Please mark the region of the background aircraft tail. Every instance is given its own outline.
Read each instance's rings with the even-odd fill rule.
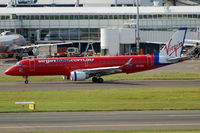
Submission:
[[[182,52],[184,43],[187,30],[187,28],[179,28],[178,31],[175,32],[169,40],[167,44],[162,48],[159,54],[159,63],[175,63],[171,61],[179,61],[179,59],[181,59]]]

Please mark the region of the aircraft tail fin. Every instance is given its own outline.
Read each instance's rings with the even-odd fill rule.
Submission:
[[[179,28],[179,30],[174,33],[168,42],[162,49],[159,54],[159,63],[170,63],[170,59],[179,58],[181,57],[184,43],[186,35],[187,29],[188,28]]]

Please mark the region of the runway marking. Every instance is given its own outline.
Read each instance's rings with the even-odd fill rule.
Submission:
[[[146,127],[153,126],[158,126],[156,127],[161,126],[200,126],[200,123],[188,123],[184,124],[126,124],[110,125],[76,125],[72,126],[74,125],[70,126],[14,126],[0,127],[0,129],[8,129],[6,128],[11,129],[11,128],[13,129],[17,129],[32,128],[81,128],[96,127],[139,127],[148,126]]]
[[[163,116],[166,117],[164,116],[169,117],[200,117],[200,115],[189,115],[191,114],[185,115],[175,115],[171,114],[173,115],[149,115],[155,117],[159,116]],[[35,117],[30,117],[28,118],[35,119],[39,119],[37,118],[46,119],[50,119],[59,118],[60,119],[64,117],[37,117],[33,116]],[[7,120],[13,120],[12,116],[11,118],[0,118],[0,121]],[[18,120],[24,120],[24,118],[23,118],[19,116],[20,117],[15,118]],[[80,118],[81,116],[74,116],[72,117],[76,117]],[[83,118],[88,117],[86,116],[82,116]]]
[[[200,117],[200,115],[167,115],[170,117]]]

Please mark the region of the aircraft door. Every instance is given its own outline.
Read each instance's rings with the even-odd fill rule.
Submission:
[[[85,61],[85,67],[88,67],[89,63],[88,61]]]
[[[29,61],[29,65],[30,71],[34,72],[35,70],[35,60],[34,59],[30,59]]]
[[[153,65],[152,56],[147,56],[147,63],[148,67],[151,67]]]

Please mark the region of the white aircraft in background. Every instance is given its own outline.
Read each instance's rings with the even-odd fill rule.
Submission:
[[[11,56],[13,56],[13,54],[16,54],[16,59],[21,60],[23,57],[35,55],[35,56],[39,54],[39,52],[38,48],[41,47],[48,46],[49,48],[50,53],[51,51],[51,46],[54,46],[66,44],[71,44],[72,42],[67,43],[49,44],[45,44],[35,45],[27,46],[27,43],[25,39],[22,35],[16,34],[9,31],[4,31],[6,32],[1,33],[0,38],[0,54]]]
[[[9,56],[14,54],[13,53],[17,52],[16,50],[19,48],[17,47],[26,46],[27,43],[25,39],[22,35],[16,34],[9,31],[4,31],[6,32],[1,33],[0,38],[0,54],[8,54]]]

